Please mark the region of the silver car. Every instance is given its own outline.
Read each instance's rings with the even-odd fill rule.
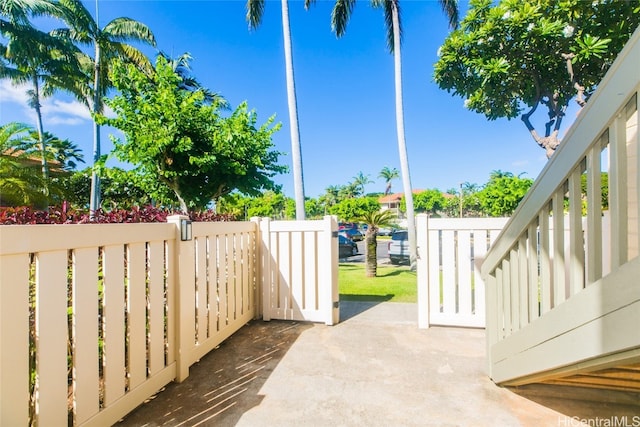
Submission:
[[[394,264],[409,263],[410,261],[408,235],[408,231],[396,231],[392,233],[388,248],[388,252],[391,263]]]

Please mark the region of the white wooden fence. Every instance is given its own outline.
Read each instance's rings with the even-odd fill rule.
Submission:
[[[418,292],[418,324],[420,328],[427,328],[431,325],[439,325],[473,327],[485,327],[485,290],[484,283],[480,275],[478,261],[483,259],[490,245],[507,222],[507,218],[428,218],[426,214],[417,215],[417,232],[418,254],[417,270]]]
[[[295,223],[262,221],[240,222],[193,223],[193,240],[181,241],[180,217],[172,217],[169,224],[133,224],[0,226],[0,426],[111,425],[171,381],[183,381],[188,375],[190,366],[263,310],[269,318],[290,318],[337,323],[337,310],[333,304],[337,299],[337,225],[333,219]],[[305,258],[302,270],[296,268],[301,256]],[[262,277],[275,279],[263,286]]]

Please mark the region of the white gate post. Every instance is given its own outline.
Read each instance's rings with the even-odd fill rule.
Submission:
[[[417,234],[417,283],[418,305],[418,327],[423,329],[430,328],[429,286],[429,263],[428,218],[428,214],[419,214],[416,216]]]
[[[175,264],[176,294],[175,292],[177,310],[175,311],[176,349],[177,368],[176,377],[176,382],[182,382],[189,376],[190,358],[190,353],[195,344],[195,269],[195,255],[194,244],[193,240],[181,241],[181,220],[188,220],[188,216],[180,215],[172,215],[167,218],[167,222],[175,225]]]
[[[328,325],[334,325],[339,323],[339,301],[338,278],[338,229],[337,220],[335,216],[328,215],[324,217],[323,243],[324,251],[321,246],[320,254],[331,257],[329,259],[319,260],[319,265],[329,265],[328,275],[320,282],[322,287],[322,296],[321,304],[329,304],[325,311],[326,315],[325,323]]]
[[[263,313],[263,307],[262,303],[263,297],[263,290],[265,286],[265,282],[263,272],[265,268],[264,263],[264,258],[262,242],[261,223],[261,217],[251,217],[249,220],[255,224],[254,239],[254,253],[252,254],[254,261],[254,271],[253,271],[255,283],[253,293],[254,319],[258,319],[262,317]]]
[[[260,255],[259,262],[261,273],[259,279],[261,283],[260,287],[262,291],[262,312],[263,320],[267,321],[271,320],[271,309],[272,305],[271,301],[272,293],[272,264],[273,266],[272,256],[273,256],[270,245],[271,238],[270,231],[270,218],[262,218],[259,223],[259,228],[260,242],[257,243],[261,245],[259,253]]]

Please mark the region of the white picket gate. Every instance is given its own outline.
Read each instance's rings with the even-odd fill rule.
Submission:
[[[479,262],[485,255],[489,247],[507,222],[508,218],[431,218],[421,213],[417,218],[417,237],[418,255],[417,270],[418,292],[418,324],[420,328],[427,328],[431,325],[438,325],[472,327],[485,327],[485,287],[479,271]]]
[[[322,322],[328,325],[337,324],[339,320],[338,297],[338,244],[337,233],[338,227],[335,217],[327,216],[322,220],[296,221],[272,221],[266,218],[260,220],[260,234],[262,245],[260,251],[262,294],[262,315],[264,320],[277,319]]]

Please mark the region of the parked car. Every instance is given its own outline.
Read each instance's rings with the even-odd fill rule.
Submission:
[[[409,263],[410,261],[410,255],[408,237],[408,232],[403,230],[399,231],[396,231],[392,233],[388,248],[388,252],[390,260],[392,264]]]
[[[345,229],[339,231],[339,233],[352,240],[355,242],[363,240],[364,238],[363,234],[356,228],[348,228],[350,229],[345,228]]]
[[[339,258],[344,258],[356,255],[358,254],[358,249],[357,245],[354,241],[343,235],[339,233],[338,237],[339,241]]]
[[[392,229],[382,227],[384,228],[378,228],[377,235],[380,236],[391,236],[391,235],[393,231]]]

